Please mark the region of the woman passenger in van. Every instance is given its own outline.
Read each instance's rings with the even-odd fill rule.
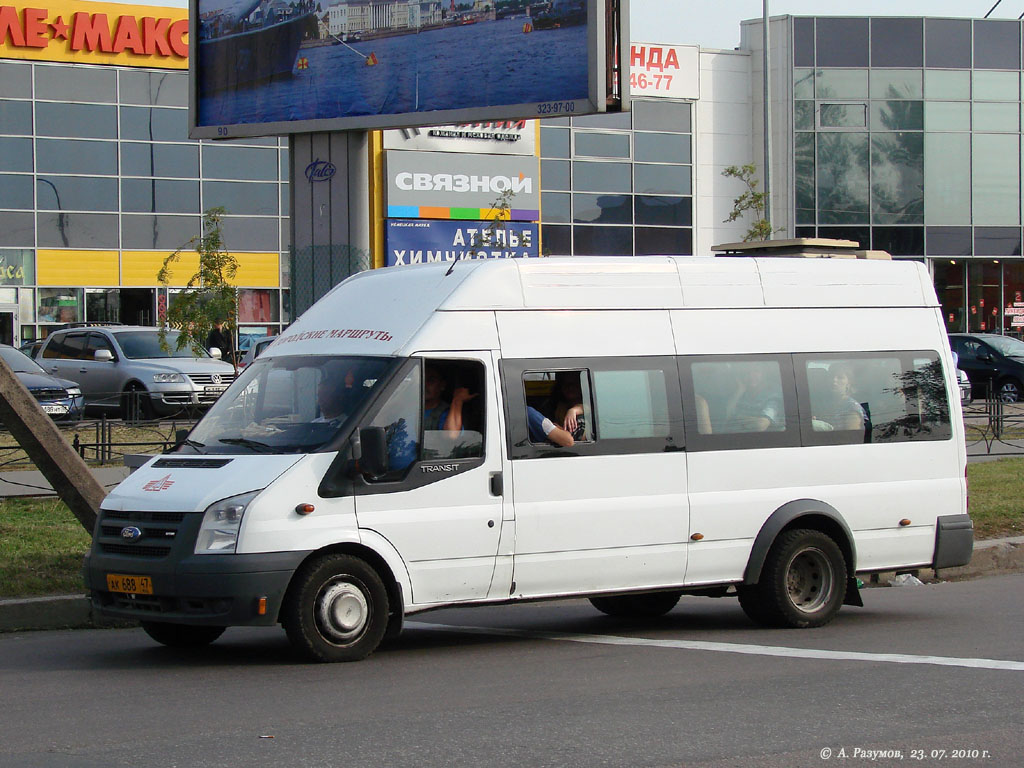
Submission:
[[[831,381],[827,399],[821,408],[822,413],[813,415],[814,419],[829,425],[829,429],[851,431],[863,429],[866,417],[864,407],[852,397],[853,387],[852,371],[848,365],[837,363],[830,366],[828,371]]]
[[[541,412],[531,406],[527,406],[527,417],[529,438],[532,443],[542,443],[546,441],[560,447],[572,447],[575,441],[572,434],[553,423],[550,419],[545,417]]]
[[[576,439],[583,439],[582,416],[584,411],[580,371],[562,371],[555,374],[555,384],[551,395],[542,407],[542,411],[554,424],[558,425]]]

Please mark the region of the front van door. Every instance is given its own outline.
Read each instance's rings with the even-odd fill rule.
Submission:
[[[369,413],[362,425],[384,427],[389,447],[389,470],[385,476],[367,482],[357,490],[356,509],[360,529],[381,535],[395,547],[408,568],[413,593],[406,602],[420,605],[486,598],[490,590],[502,527],[501,448],[497,418],[497,394],[490,352],[460,353],[458,358],[413,358],[405,365],[382,398],[382,404]]]

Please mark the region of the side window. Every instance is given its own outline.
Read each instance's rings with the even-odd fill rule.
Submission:
[[[665,371],[659,370],[635,370],[593,371],[595,405],[600,421],[600,435],[601,439],[667,437],[670,433],[670,422]]]
[[[90,360],[94,359],[96,350],[107,350],[114,354],[113,348],[108,339],[103,335],[96,333],[91,333],[88,338],[84,354],[85,359]]]
[[[948,439],[951,435],[949,400],[941,363],[937,355],[932,352],[913,357],[911,370],[905,378],[905,390],[910,410],[916,409],[916,413],[919,423],[916,428],[911,424],[910,435],[917,439]]]
[[[43,350],[42,357],[45,359],[58,359],[62,357],[65,336],[55,336],[51,337]]]
[[[64,338],[60,356],[63,359],[85,359],[86,334],[67,334]]]
[[[388,474],[382,479],[389,480],[397,479],[415,461],[419,458],[419,441],[422,405],[421,384],[421,366],[416,366],[409,370],[371,421],[370,426],[383,427],[386,435],[389,461]]]
[[[571,370],[527,371],[523,373],[522,382],[526,406],[526,418],[530,443],[537,445],[555,445],[563,447],[594,440],[593,411],[590,398],[588,372],[583,369]]]
[[[485,421],[485,368],[481,363],[472,361],[429,359],[424,362],[422,420],[423,426],[422,459],[427,460],[478,458],[483,456]]]

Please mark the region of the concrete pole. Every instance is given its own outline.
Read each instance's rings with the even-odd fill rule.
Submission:
[[[772,164],[771,117],[770,60],[769,7],[769,0],[763,0],[763,67],[764,71],[763,84],[763,90],[764,108],[763,112],[764,132],[764,165],[763,172],[765,199],[765,218],[770,224],[772,220],[771,169]],[[773,234],[769,233],[768,239],[772,239]]]
[[[107,491],[94,477],[85,463],[66,440],[60,431],[5,362],[0,358],[0,419],[71,511],[87,531],[92,534],[101,503]]]

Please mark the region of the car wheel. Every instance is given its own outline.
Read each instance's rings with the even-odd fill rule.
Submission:
[[[997,393],[998,399],[1004,403],[1014,403],[1020,400],[1021,392],[1021,383],[1015,379],[1008,378],[1001,381],[998,385]]]
[[[126,388],[123,394],[121,411],[123,420],[130,421],[151,420],[154,416],[153,407],[145,387],[137,383],[132,383]]]
[[[144,621],[141,623],[144,630],[151,638],[157,642],[170,647],[185,648],[193,648],[205,646],[211,643],[221,636],[226,628],[217,626],[206,626],[184,625],[164,622]]]

